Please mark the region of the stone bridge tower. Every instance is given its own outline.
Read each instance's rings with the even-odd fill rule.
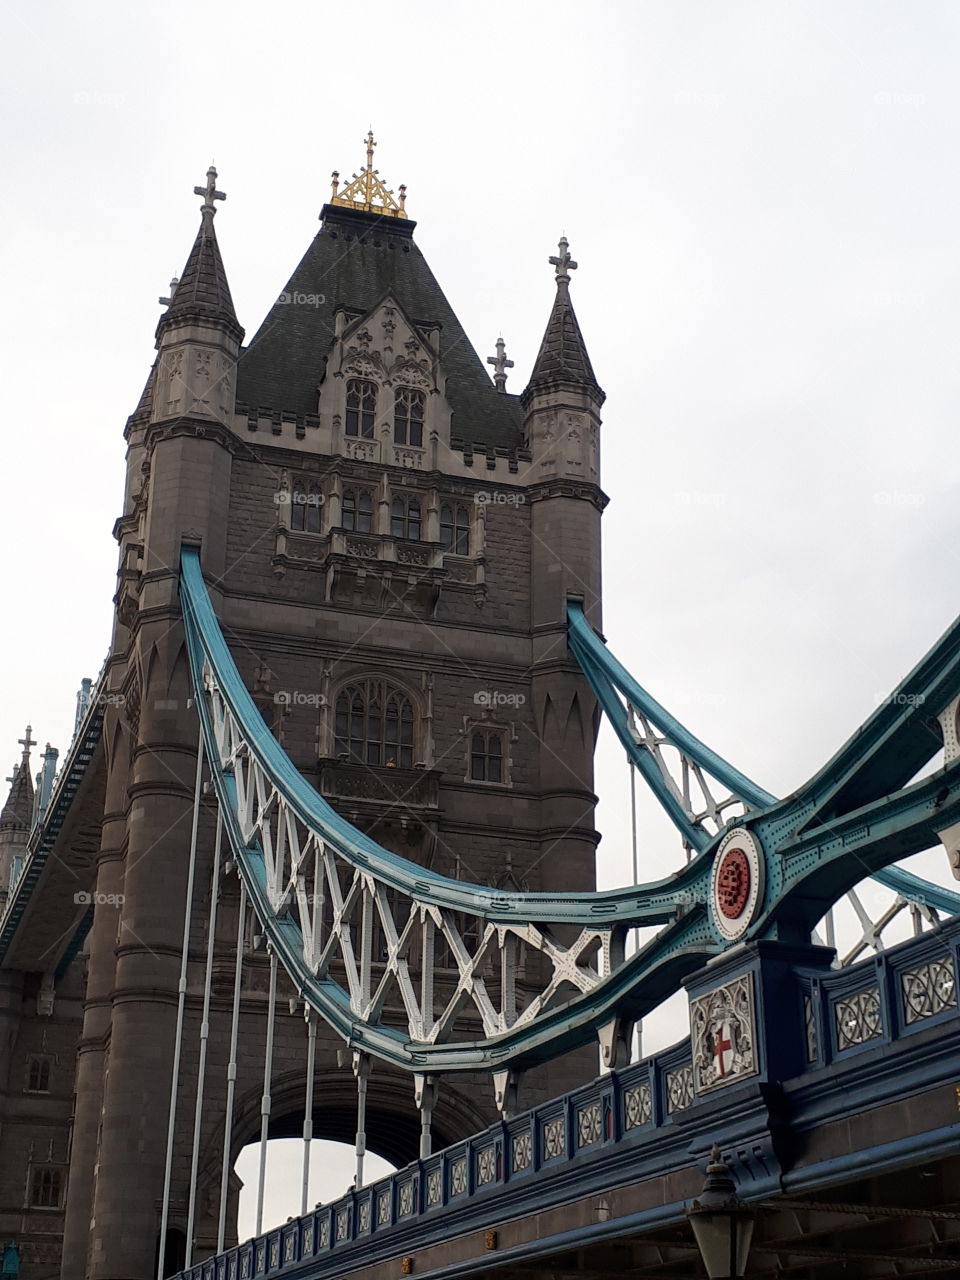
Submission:
[[[599,412],[603,401],[570,300],[571,257],[565,240],[554,258],[556,296],[531,380],[521,396],[506,391],[508,360],[499,342],[492,381],[413,239],[415,224],[377,176],[369,137],[366,169],[323,207],[320,230],[252,341],[245,348],[214,229],[216,172],[207,174],[199,233],[157,328],[157,359],[126,431],[128,465],[123,512],[116,524],[120,563],[99,768],[102,808],[92,924],[85,944],[86,992],[79,1043],[64,1222],[63,1280],[148,1280],[156,1269],[197,744],[178,594],[180,543],[200,543],[205,577],[230,649],[268,723],[297,767],[339,811],[386,846],[443,874],[503,887],[557,890],[594,888],[594,701],[565,646],[566,598],[581,598],[594,625],[600,625]],[[238,921],[237,877],[211,885],[213,816],[202,810],[166,1256],[172,1269],[182,1257],[210,893],[219,895],[195,1259],[216,1244],[231,994]],[[259,1132],[267,967],[250,929],[245,944],[233,1155]],[[366,1123],[369,1147],[399,1164],[416,1156],[419,1122],[410,1079],[373,1063]],[[333,1037],[320,1029],[313,1136],[352,1141],[356,1085]],[[300,1015],[277,1019],[271,1134],[299,1134],[304,1087],[304,1026]],[[473,1132],[496,1116],[489,1080],[442,1080],[434,1120],[435,1147]],[[558,1093],[596,1073],[596,1056],[580,1052],[541,1069],[524,1081],[524,1103]],[[24,1280],[50,1272],[26,1262]]]

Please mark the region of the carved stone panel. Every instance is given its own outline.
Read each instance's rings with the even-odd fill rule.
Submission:
[[[957,1004],[956,984],[953,963],[949,955],[945,954],[901,974],[901,984],[905,1023],[909,1025],[927,1019],[948,1008],[955,1008]]]
[[[843,1051],[879,1037],[882,1033],[882,1018],[878,986],[873,985],[846,998],[837,1001],[834,1007],[838,1051]]]
[[[665,1073],[667,1113],[672,1114],[686,1109],[692,1104],[694,1091],[693,1078],[693,1070],[691,1064],[684,1064]]]
[[[652,1105],[650,1085],[646,1081],[625,1090],[623,1103],[624,1109],[624,1130],[640,1127],[650,1122],[652,1117]]]
[[[407,810],[413,808],[436,809],[439,803],[439,772],[416,769],[388,768],[342,762],[322,762],[320,793],[326,798],[363,800],[389,804]]]
[[[756,1036],[752,975],[744,974],[724,986],[693,999],[690,1007],[693,1067],[696,1093],[700,1094],[757,1073]]]

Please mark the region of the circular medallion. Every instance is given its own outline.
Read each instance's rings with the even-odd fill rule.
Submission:
[[[750,866],[745,853],[738,846],[730,846],[723,856],[717,878],[716,901],[721,912],[727,919],[736,920],[742,915],[749,898],[751,882]]]
[[[714,925],[723,938],[732,941],[742,936],[754,919],[762,897],[763,881],[763,862],[762,851],[756,838],[746,829],[737,828],[727,834],[718,848],[714,863],[711,885],[711,909]]]

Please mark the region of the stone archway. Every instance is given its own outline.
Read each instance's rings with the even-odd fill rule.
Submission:
[[[374,1064],[368,1080],[366,1129],[367,1149],[399,1169],[419,1157],[420,1115],[415,1103],[412,1076],[380,1062]],[[313,1114],[314,1140],[341,1143],[352,1149],[355,1141],[357,1094],[356,1079],[348,1067],[317,1073]],[[479,1078],[474,1076],[462,1082],[449,1078],[441,1082],[432,1125],[433,1149],[438,1150],[470,1136],[488,1126],[490,1113],[477,1104]],[[233,1131],[227,1238],[228,1244],[236,1240],[240,1180],[233,1171],[242,1149],[259,1141],[261,1092],[251,1087],[237,1100]],[[196,1258],[203,1257],[214,1251],[217,1231],[222,1144],[205,1151],[199,1175]],[[271,1089],[272,1115],[268,1139],[301,1138],[305,1085],[303,1073],[287,1072],[274,1079]],[[287,1210],[291,1217],[299,1213],[299,1199]],[[486,1081],[487,1096],[493,1091]]]

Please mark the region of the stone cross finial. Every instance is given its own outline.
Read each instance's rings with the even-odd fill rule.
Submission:
[[[549,261],[555,268],[557,282],[569,283],[569,271],[576,269],[578,265],[570,256],[568,242],[564,234],[560,240],[558,246],[558,256],[550,256]]]
[[[487,357],[487,363],[495,368],[494,381],[498,392],[504,392],[507,378],[506,370],[514,367],[514,362],[506,357],[504,340],[501,335],[495,344],[496,350],[496,356]]]
[[[212,165],[207,172],[207,182],[205,187],[195,186],[194,193],[204,197],[204,202],[202,206],[202,211],[204,218],[208,217],[212,218],[216,211],[215,200],[226,200],[226,194],[216,189],[217,171]]]
[[[174,276],[171,280],[169,286],[169,296],[165,297],[159,297],[158,302],[162,305],[169,307],[173,302],[177,286],[180,280]]]
[[[33,746],[37,745],[36,741],[32,740],[31,735],[32,726],[28,725],[26,728],[25,739],[18,739],[18,744],[22,745],[24,749],[23,754],[23,761],[26,762],[29,760],[30,751]]]
[[[6,782],[13,784],[18,774],[19,765],[16,761],[12,767],[11,775],[6,778]]]

